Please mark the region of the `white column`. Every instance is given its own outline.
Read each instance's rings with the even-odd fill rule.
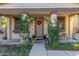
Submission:
[[[56,25],[57,19],[57,14],[51,14],[51,18],[52,26],[54,27]]]
[[[79,14],[78,16],[78,31],[79,29]]]
[[[7,39],[11,39],[11,27],[10,29],[11,25],[10,22],[11,24],[10,20],[11,22],[11,17],[9,18],[7,18]]]
[[[74,16],[71,16],[70,19],[70,38],[73,38],[74,28]]]
[[[70,38],[70,18],[67,14],[65,22],[66,27],[65,27],[67,35],[67,38]]]
[[[0,20],[0,30],[1,28],[1,18]]]

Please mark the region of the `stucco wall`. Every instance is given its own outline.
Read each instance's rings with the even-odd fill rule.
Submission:
[[[74,18],[74,32],[76,32],[78,28],[78,15],[75,15]]]
[[[78,17],[79,17],[78,15],[74,15],[70,17],[68,15],[65,15],[66,16],[66,19],[65,19],[65,32],[66,32],[68,38],[69,37],[69,35],[71,33],[71,29],[70,29],[70,21],[73,26],[73,32],[76,32],[77,27],[78,28]],[[13,18],[11,19],[11,37],[12,39],[19,39],[20,37],[18,33],[15,33],[13,32],[14,31],[14,19]],[[31,26],[30,29],[29,29],[31,33],[31,34],[35,34],[35,21],[33,21],[30,26]],[[47,29],[48,29],[48,22],[46,20],[44,20],[44,34],[47,34]],[[0,39],[2,39],[5,36],[5,33],[2,34],[0,34]],[[49,16],[46,16],[47,18],[50,21],[50,17]],[[1,28],[1,23],[0,23],[0,29],[2,29],[4,31],[4,29]],[[71,18],[73,19],[73,23],[71,22]],[[0,21],[0,22],[2,22]]]
[[[33,21],[30,26],[31,26],[30,29],[30,33],[35,35],[35,21]],[[43,18],[44,22],[44,26],[43,31],[44,29],[44,35],[47,34],[48,24],[48,22],[44,19]],[[49,16],[45,16],[46,19],[49,20],[50,20],[50,17]]]
[[[12,18],[11,21],[12,28],[11,31],[11,38],[14,39],[19,39],[20,38],[18,32],[17,34],[13,32],[14,30],[14,20],[16,20]]]
[[[66,15],[65,24],[65,31],[67,35],[68,39],[69,37],[69,33],[70,29],[69,31],[70,23],[69,22],[70,20],[68,15]]]
[[[29,29],[31,34],[29,35],[35,35],[35,21],[32,21],[31,25],[30,23],[30,28]]]
[[[74,33],[77,31],[78,27],[78,15],[74,15],[72,16],[73,20],[73,26],[74,24],[73,29]]]
[[[48,34],[48,21],[50,21],[50,16],[46,16],[46,18],[48,21],[44,20],[44,35],[47,35]]]
[[[20,38],[19,33],[15,33],[13,32],[14,30],[14,19],[12,19],[11,22],[11,28],[12,26],[11,33],[11,38],[14,39],[19,39]],[[30,23],[30,28],[29,29],[31,34],[29,35],[33,35],[34,34],[35,36],[35,21],[32,21],[31,25]],[[47,34],[47,30],[48,24],[46,20],[44,20],[44,34]],[[50,20],[50,17],[47,16],[47,19]]]
[[[78,27],[78,15],[75,14],[75,15],[70,16],[70,37],[72,37],[73,33],[75,33],[77,31]]]
[[[75,33],[78,27],[78,18],[79,16],[75,14],[70,16],[67,14],[62,15],[65,16],[65,31],[64,31],[66,34],[68,39],[71,35],[72,37],[72,33]],[[73,25],[73,29],[72,27]],[[72,29],[71,30],[71,28],[72,28]]]

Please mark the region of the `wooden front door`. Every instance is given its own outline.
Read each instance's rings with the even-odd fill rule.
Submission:
[[[43,26],[44,26],[43,23],[43,17],[37,17],[35,21],[35,30],[36,38],[39,39],[43,39],[43,33],[44,35],[43,31],[44,33],[43,29],[44,31]]]

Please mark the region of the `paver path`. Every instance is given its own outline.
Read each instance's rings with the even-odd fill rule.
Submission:
[[[29,56],[46,56],[47,54],[45,48],[44,43],[34,43],[30,53]]]

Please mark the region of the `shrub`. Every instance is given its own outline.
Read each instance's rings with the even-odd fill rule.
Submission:
[[[60,30],[59,23],[57,21],[54,23],[55,25],[54,27],[51,22],[50,24],[49,22],[48,27],[48,36],[49,38],[48,43],[53,44],[60,42],[59,41],[60,34]],[[55,20],[55,19],[54,18],[54,20]]]
[[[29,55],[30,51],[32,47],[32,45],[30,44],[23,44],[21,45],[8,45],[0,46],[0,52],[3,57],[3,55],[6,56],[22,56]]]
[[[60,48],[67,49],[71,49],[72,48],[73,49],[74,48],[73,43],[62,43],[64,44],[60,44]]]
[[[75,45],[74,43],[74,48],[79,48],[79,44],[77,42]]]
[[[55,44],[50,45],[52,44],[47,44],[46,47],[50,49],[52,48],[53,49],[74,49],[74,44],[72,43],[53,43]]]

